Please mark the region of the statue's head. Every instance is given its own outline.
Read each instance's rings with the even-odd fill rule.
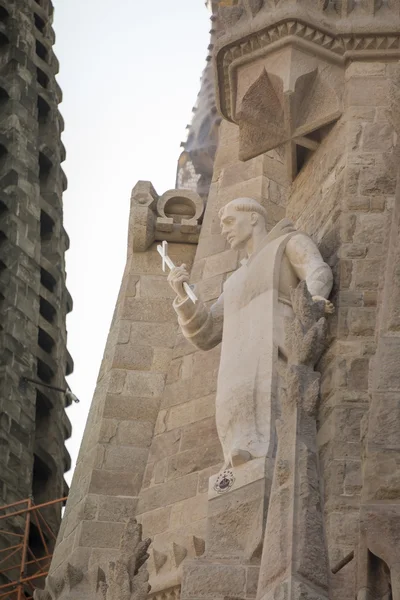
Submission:
[[[266,210],[256,200],[249,198],[238,198],[228,203],[219,213],[222,234],[227,240],[233,249],[243,248],[256,230],[265,232],[267,215]]]

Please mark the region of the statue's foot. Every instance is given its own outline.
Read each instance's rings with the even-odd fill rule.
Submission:
[[[231,458],[232,466],[235,467],[243,464],[250,461],[252,457],[251,453],[245,450],[238,449],[234,449],[231,454]]]

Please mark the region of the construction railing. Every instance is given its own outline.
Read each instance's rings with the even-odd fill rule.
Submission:
[[[52,551],[57,537],[47,522],[41,511],[55,505],[65,502],[67,498],[65,497],[36,506],[30,498],[11,504],[0,507],[0,535],[2,543],[0,550],[0,600],[32,600],[34,591],[37,587],[42,587],[43,581],[48,572],[52,556]],[[35,526],[35,548],[30,544],[31,532]],[[16,518],[20,521],[16,526]]]

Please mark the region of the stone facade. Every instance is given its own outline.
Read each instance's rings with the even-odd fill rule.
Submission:
[[[0,5],[0,242],[1,246],[0,277],[1,328],[0,335],[0,505],[16,502],[31,496],[36,504],[63,497],[68,489],[63,479],[64,472],[70,468],[70,459],[63,442],[71,434],[71,426],[65,412],[65,394],[41,386],[40,382],[65,389],[65,376],[72,372],[73,364],[66,348],[66,315],[72,308],[72,300],[66,288],[64,255],[70,243],[63,227],[62,194],[66,187],[66,178],[60,166],[66,155],[60,137],[64,124],[57,107],[61,100],[61,92],[55,80],[59,65],[52,49],[55,39],[52,27],[53,7],[49,0],[1,0]],[[62,511],[60,505],[47,509],[46,515],[52,528],[57,532]],[[37,380],[38,384],[27,382],[24,377]]]
[[[196,221],[196,200],[182,190],[167,193],[165,206],[148,183],[135,188],[131,213],[128,262],[64,522],[52,568],[55,574],[65,562],[87,561],[88,568],[110,559],[125,521],[134,514],[151,540],[149,566],[152,596],[192,599],[253,598],[360,600],[399,599],[399,493],[398,270],[398,216],[400,7],[398,1],[220,0],[218,36],[213,50],[217,104],[223,117],[206,210]],[[297,353],[309,330],[326,334],[326,347],[304,365],[296,352],[289,353],[289,375],[282,379],[281,412],[272,481],[261,458],[234,468],[226,474],[224,493],[216,492],[223,457],[215,425],[215,397],[221,348],[205,352],[193,347],[178,330],[168,286],[162,277],[156,241],[167,239],[173,260],[187,264],[197,294],[207,307],[221,295],[223,285],[245,256],[229,246],[221,235],[219,213],[233,198],[252,197],[267,210],[269,229],[286,216],[314,240],[334,274],[332,301],[337,309],[321,330],[305,318],[308,299],[297,300]]]

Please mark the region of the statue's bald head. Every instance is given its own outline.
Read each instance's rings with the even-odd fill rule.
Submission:
[[[258,213],[263,219],[266,226],[267,222],[267,214],[266,210],[262,207],[260,203],[254,199],[246,197],[241,197],[233,200],[223,207],[219,212],[219,216],[222,221],[224,215],[232,209],[236,211],[243,212]]]

